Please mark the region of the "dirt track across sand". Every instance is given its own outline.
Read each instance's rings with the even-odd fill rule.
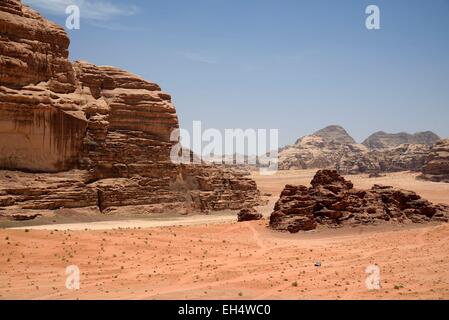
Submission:
[[[275,232],[266,228],[266,221],[258,222],[217,224],[209,225],[99,231],[0,230],[0,298],[5,299],[119,299],[177,299],[194,298],[217,299],[365,299],[392,298],[409,299],[449,299],[449,264],[447,244],[449,240],[449,225],[435,225],[424,227],[391,227],[383,226],[353,229],[325,230],[293,235]],[[365,268],[371,264],[376,264],[380,266],[382,290],[369,291],[364,284],[366,277]],[[65,289],[65,267],[76,264],[81,270],[81,289],[77,291]],[[319,260],[323,266],[315,268],[314,263]]]
[[[195,215],[165,219],[158,218],[136,219],[127,219],[87,222],[68,223],[58,224],[49,224],[30,226],[12,228],[10,229],[27,230],[57,230],[61,231],[68,230],[106,230],[138,228],[151,228],[160,227],[179,226],[200,225],[216,223],[223,223],[233,221],[236,219],[235,215],[201,215]]]

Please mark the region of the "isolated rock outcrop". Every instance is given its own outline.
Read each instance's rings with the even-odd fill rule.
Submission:
[[[284,230],[293,233],[303,230],[305,231],[314,229],[319,225],[338,226],[346,224],[370,224],[388,221],[394,223],[441,221],[447,222],[449,218],[449,205],[435,205],[426,200],[420,198],[416,193],[387,186],[374,185],[370,190],[362,190],[354,189],[352,183],[346,180],[333,170],[319,170],[311,182],[312,187],[286,185],[279,198],[270,217],[270,228],[277,230]]]
[[[103,211],[110,211],[122,206],[145,206],[145,212],[237,209],[258,204],[259,194],[255,182],[235,170],[218,168],[211,165],[180,165],[170,161],[170,153],[175,142],[169,136],[179,126],[175,108],[170,95],[162,91],[158,85],[126,71],[108,66],[99,66],[80,61],[73,63],[68,60],[69,39],[63,28],[47,20],[17,0],[0,1],[0,169],[6,170],[0,176],[0,215],[8,211],[96,206]],[[11,185],[8,176],[16,181]],[[9,170],[20,170],[16,174]]]
[[[420,179],[428,180],[436,182],[444,182],[449,183],[449,139],[445,139],[438,142],[433,146],[426,160],[422,170],[422,175],[419,176]]]
[[[404,144],[420,144],[424,145],[431,146],[435,143],[440,140],[440,137],[434,133],[430,131],[420,132],[413,134],[406,133],[404,132],[392,134],[380,131],[373,134],[366,139],[361,143],[370,149],[382,149],[394,147]]]

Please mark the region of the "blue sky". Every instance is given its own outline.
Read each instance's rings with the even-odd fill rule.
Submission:
[[[299,137],[331,124],[341,124],[356,140],[361,141],[374,131],[381,130],[389,132],[431,130],[444,137],[449,137],[449,0],[396,0],[392,1],[334,0],[136,0],[132,1],[94,0],[24,0],[48,18],[61,24],[65,22],[65,6],[73,2],[81,5],[81,29],[71,31],[71,60],[83,60],[102,65],[113,65],[129,70],[161,85],[163,90],[172,94],[182,126],[189,129],[193,120],[201,120],[205,128],[280,128],[280,145],[292,143]],[[378,5],[381,13],[381,30],[365,29],[365,7],[370,4]]]

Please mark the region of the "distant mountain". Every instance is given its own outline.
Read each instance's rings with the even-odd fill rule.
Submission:
[[[319,130],[312,134],[303,137],[297,140],[295,144],[282,148],[279,153],[279,167],[281,170],[296,169],[328,168],[335,168],[342,158],[351,153],[355,159],[369,151],[366,147],[356,142],[347,132],[343,127],[336,125],[331,125]]]
[[[398,146],[402,144],[424,144],[430,146],[440,140],[440,137],[434,133],[430,131],[420,132],[414,134],[404,133],[406,132],[396,133],[392,134],[380,131],[373,134],[366,139],[362,144],[371,149],[381,149],[390,148]]]
[[[332,125],[298,139],[294,145],[287,146],[279,150],[279,170],[298,169],[324,169],[329,168],[336,169],[342,174],[363,173],[390,172],[407,170],[418,171],[422,168],[429,153],[430,146],[440,138],[432,132],[425,132],[413,134],[402,133],[396,134],[390,134],[383,132],[378,132],[372,135],[362,144],[358,144],[346,131],[342,126]]]
[[[356,144],[356,142],[347,132],[344,128],[338,125],[330,125],[313,133],[312,136],[316,136],[322,138],[323,142],[329,144],[333,143],[344,144]],[[296,145],[300,144],[302,138],[297,140]],[[305,137],[310,137],[309,135]]]

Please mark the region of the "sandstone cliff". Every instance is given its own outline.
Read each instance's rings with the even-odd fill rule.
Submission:
[[[68,54],[69,39],[62,28],[44,19],[40,15],[24,6],[17,0],[8,0],[0,3],[0,123],[1,132],[0,149],[0,167],[32,170],[53,171],[69,168],[75,164],[80,154],[83,136],[87,126],[85,115],[79,109],[80,102],[72,96],[76,88],[75,72],[67,58]]]
[[[0,212],[24,209],[53,209],[61,207],[97,206],[102,210],[124,206],[146,206],[148,212],[163,211],[169,209],[173,211],[238,209],[257,204],[259,194],[254,182],[238,172],[202,165],[178,165],[170,162],[170,151],[174,142],[170,141],[170,133],[179,126],[176,111],[169,94],[163,92],[159,86],[126,71],[112,67],[95,65],[80,61],[72,63],[68,60],[69,39],[62,27],[50,22],[17,0],[2,0],[0,7],[0,169],[25,171],[21,174],[4,171],[0,185]],[[13,176],[14,184],[9,180]]]

